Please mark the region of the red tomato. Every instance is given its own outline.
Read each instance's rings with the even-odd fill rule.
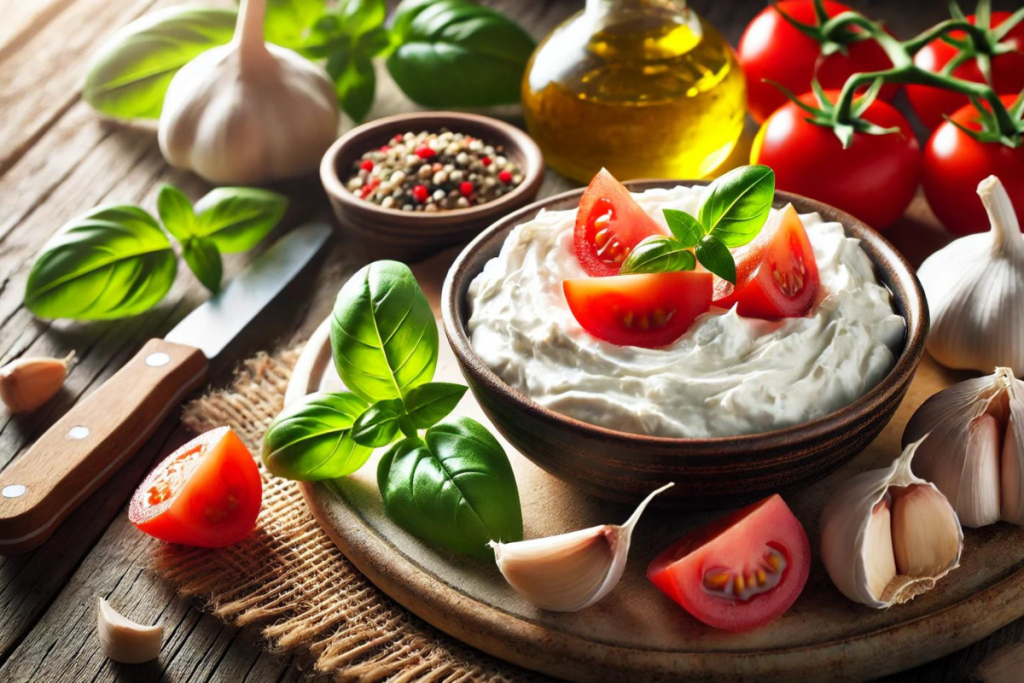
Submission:
[[[745,251],[737,255],[737,282],[735,286],[724,280],[716,279],[714,304],[727,309],[737,304],[739,314],[747,317],[770,318],[797,317],[804,315],[814,302],[819,286],[819,276],[814,253],[803,225],[794,207],[790,204],[770,217],[758,236]]]
[[[1024,23],[1019,23],[1000,41],[1016,51],[998,55],[991,59],[993,86],[999,94],[1015,94],[1024,89]],[[945,114],[952,114],[970,102],[966,96],[951,91],[929,86],[912,84],[905,87],[914,111],[926,127],[933,129],[943,123]],[[914,55],[914,62],[919,68],[938,73],[957,53],[957,48],[940,39],[936,39]],[[955,69],[952,74],[959,79],[982,83],[986,80],[978,67],[976,60],[972,59]],[[1012,15],[1008,12],[992,12],[991,27],[996,28]],[[952,38],[965,39],[963,31],[957,31],[950,34]],[[972,14],[968,19],[969,23],[975,24],[975,18]]]
[[[798,95],[811,91],[811,80],[816,76],[825,89],[840,89],[851,74],[859,72],[889,69],[891,63],[884,51],[873,39],[847,45],[847,55],[836,53],[822,59],[820,44],[794,27],[774,7],[769,6],[758,14],[743,33],[738,49],[738,57],[747,79],[749,109],[754,120],[761,123],[788,100],[780,90],[763,79],[779,83]],[[785,13],[803,23],[816,24],[816,17],[812,0],[785,0],[777,4]],[[832,17],[850,9],[847,5],[826,0],[824,4],[827,14]],[[883,88],[882,95],[885,99],[892,99],[898,87],[891,83]]]
[[[580,263],[589,275],[596,277],[618,275],[622,263],[636,244],[651,235],[666,234],[665,230],[638,205],[625,187],[603,168],[592,180],[581,199],[575,225],[575,250]]]
[[[811,197],[851,213],[877,229],[885,228],[902,215],[912,198],[919,183],[921,162],[918,142],[905,118],[888,103],[876,100],[868,108],[864,117],[869,121],[886,128],[898,125],[900,132],[881,135],[856,133],[849,148],[845,149],[832,130],[809,122],[807,114],[791,101],[782,107],[763,124],[754,141],[751,153],[751,163],[767,165],[774,170],[778,189]],[[816,107],[817,103],[812,94],[805,94],[799,99]],[[839,94],[833,91],[826,94],[833,101]]]
[[[647,576],[659,589],[699,620],[713,627],[729,631],[745,631],[762,626],[786,612],[798,598],[807,581],[810,565],[810,545],[804,529],[778,494],[717,520],[691,533],[657,557],[648,568]]]
[[[713,286],[711,273],[690,271],[591,278],[572,279],[563,281],[563,288],[569,307],[579,324],[593,336],[614,344],[653,348],[668,345],[684,334],[698,316],[710,309]]]
[[[927,199],[935,214],[950,232],[961,235],[988,230],[990,226],[985,210],[976,192],[978,183],[990,175],[996,175],[1002,182],[1019,216],[1024,217],[1024,147],[1011,148],[997,142],[980,143],[948,121],[940,125],[926,145],[922,180]],[[978,112],[972,105],[967,105],[952,115],[954,120],[973,130],[981,130]],[[1003,103],[1010,107],[1016,96],[1001,96]]]
[[[134,525],[149,535],[168,542],[199,547],[220,547],[232,544],[244,538],[254,528],[261,505],[262,485],[258,468],[251,454],[236,434],[226,426],[205,433],[192,440],[164,459],[147,477],[134,494],[129,507],[129,518]]]

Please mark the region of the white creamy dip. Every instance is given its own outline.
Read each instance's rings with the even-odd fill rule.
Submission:
[[[808,317],[771,321],[740,317],[735,310],[710,309],[673,345],[656,349],[618,346],[595,338],[582,329],[567,306],[562,287],[563,279],[586,277],[572,246],[576,210],[544,212],[511,232],[498,256],[490,261],[469,287],[470,318],[468,328],[474,350],[503,380],[543,406],[592,424],[620,431],[669,437],[714,437],[756,433],[798,424],[826,415],[855,401],[881,380],[894,365],[894,351],[902,345],[906,321],[893,311],[889,290],[877,282],[870,261],[856,239],[846,237],[839,222],[823,222],[818,214],[801,215],[817,259],[821,285],[816,303]],[[669,190],[650,190],[633,198],[663,226],[663,208],[681,209],[696,215],[704,188],[679,187]]]

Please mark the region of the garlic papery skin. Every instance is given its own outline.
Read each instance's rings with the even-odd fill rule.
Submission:
[[[864,472],[848,480],[831,498],[821,517],[821,551],[823,562],[834,584],[848,599],[879,609],[906,602],[934,587],[937,581],[959,565],[963,544],[963,532],[955,511],[946,498],[933,484],[914,475],[910,465],[921,442],[910,444],[890,468]]]
[[[997,366],[1009,366],[1018,377],[1024,374],[1024,344],[1020,341],[1024,333],[1024,239],[1010,199],[998,178],[991,176],[979,183],[978,191],[989,215],[991,230],[986,233],[971,235],[956,240],[926,259],[917,273],[928,302],[931,320],[927,349],[938,362],[948,367],[986,372]]]
[[[40,407],[52,398],[62,387],[67,376],[68,369],[73,361],[75,354],[73,350],[68,356],[63,359],[36,357],[17,359],[0,368],[0,398],[12,413],[30,412]]]
[[[623,525],[602,525],[554,536],[511,543],[491,542],[498,568],[511,586],[530,603],[540,608],[560,612],[569,612],[581,610],[594,604],[608,594],[619,582],[626,564],[632,531],[644,510],[655,496],[674,485],[670,483],[647,495]]]
[[[1024,524],[1024,508],[1022,504],[1024,441],[1024,382],[1017,379],[1011,369],[999,366],[992,375],[960,382],[932,396],[911,416],[903,435],[904,445],[931,434],[918,449],[913,468],[916,474],[934,483],[946,496],[955,509],[963,525],[972,528],[984,526],[1003,520],[1019,525]]]
[[[265,0],[242,0],[234,38],[229,44],[208,50],[185,65],[172,79],[165,97],[159,123],[158,141],[165,160],[174,167],[193,171],[215,184],[257,184],[308,174],[317,168],[323,155],[337,135],[339,112],[335,89],[324,70],[295,52],[264,42],[263,24]]]
[[[98,634],[104,654],[113,661],[128,664],[138,664],[156,659],[159,655],[162,643],[163,629],[161,625],[145,626],[129,620],[114,610],[105,599],[100,598],[98,605]]]

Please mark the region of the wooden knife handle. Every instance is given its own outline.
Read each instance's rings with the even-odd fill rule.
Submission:
[[[98,389],[76,405],[47,431],[31,447],[0,474],[0,555],[22,553],[40,546],[73,510],[113,474],[151,435],[168,414],[179,405],[186,395],[204,382],[207,370],[207,359],[198,349],[153,338],[130,361]]]

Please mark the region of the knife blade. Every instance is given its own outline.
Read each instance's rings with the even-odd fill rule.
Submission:
[[[27,450],[0,474],[0,556],[26,552],[40,546],[81,502],[107,480],[149,437],[172,410],[190,393],[205,382],[209,361],[218,355],[270,303],[316,254],[332,232],[326,223],[311,223],[290,232],[252,262],[221,291],[189,314],[162,339],[153,339],[98,389],[74,406]]]

